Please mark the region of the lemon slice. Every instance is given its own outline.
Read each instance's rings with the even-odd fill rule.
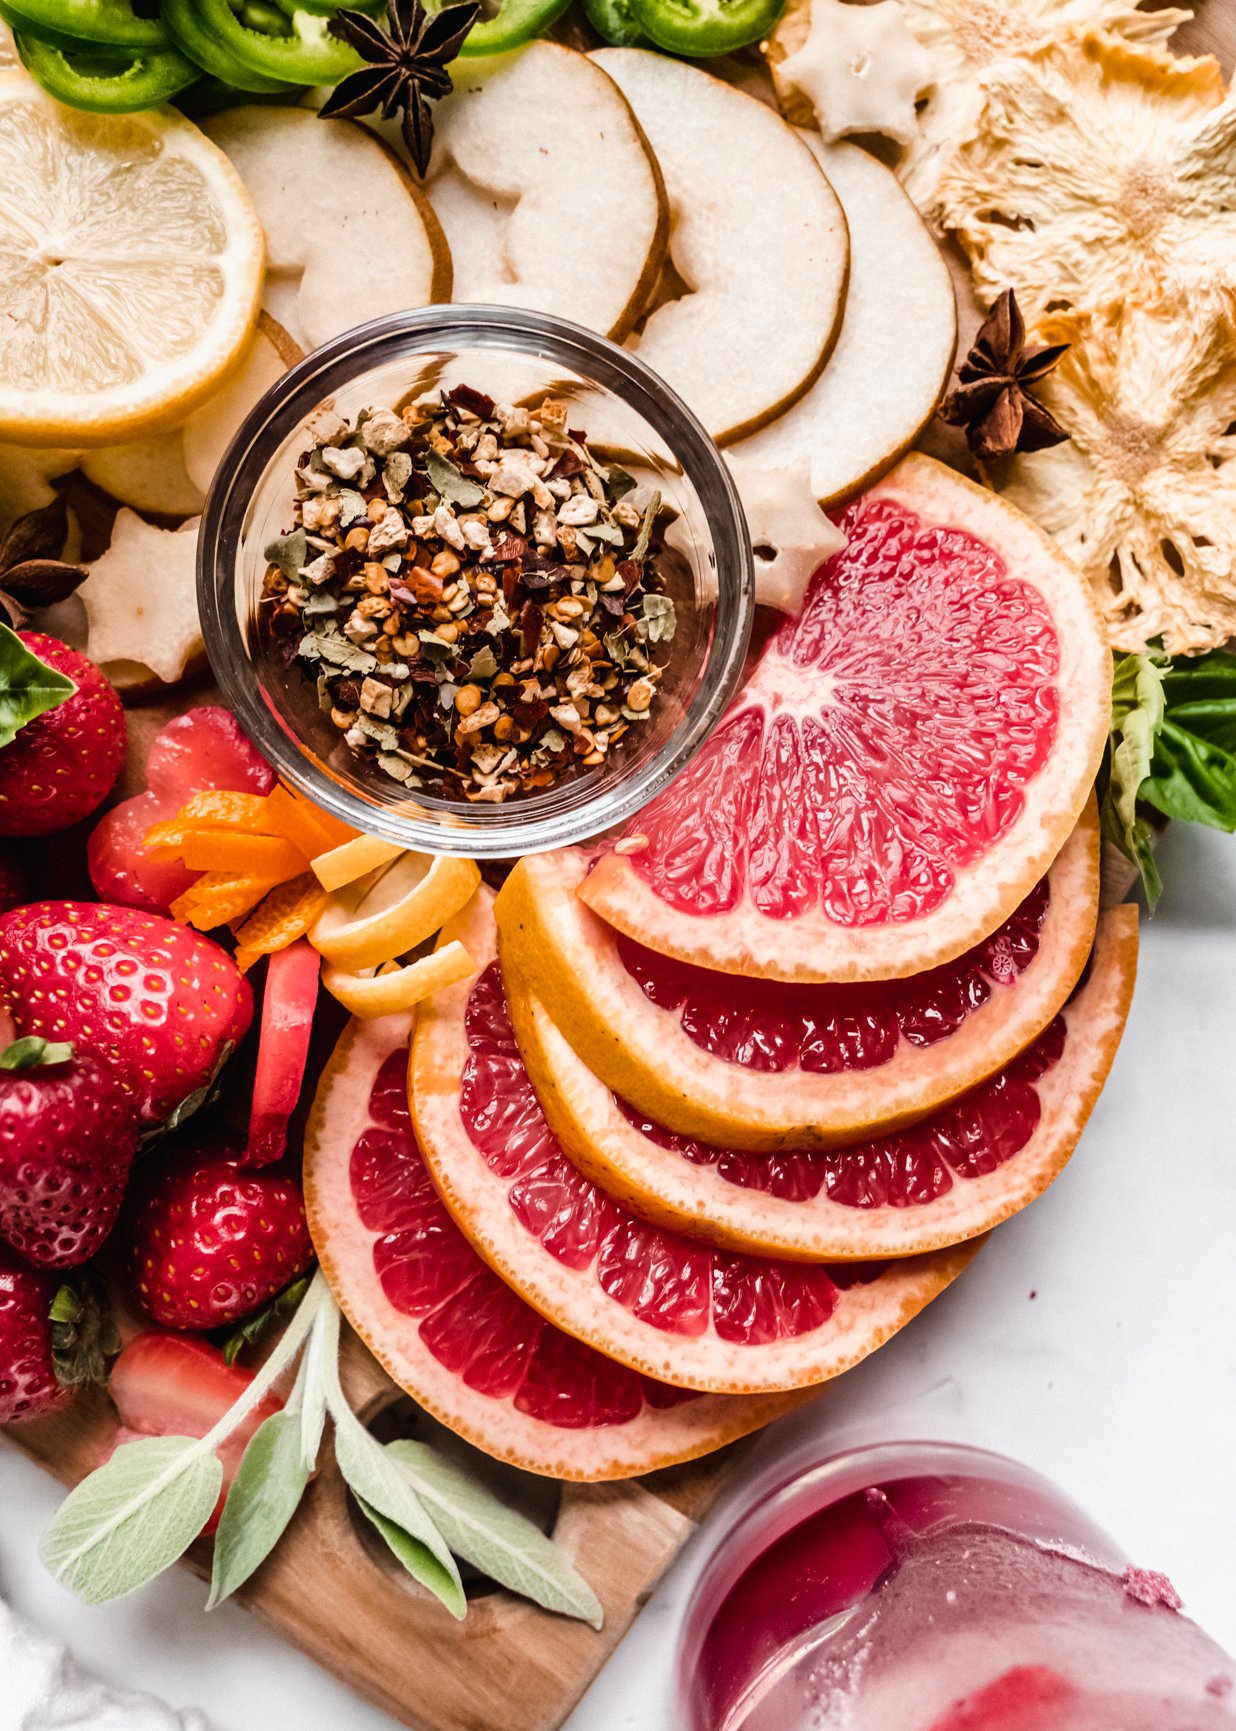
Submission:
[[[312,943],[329,963],[340,968],[358,970],[379,965],[416,948],[461,909],[480,883],[479,870],[471,860],[440,856],[435,858],[411,852],[353,884],[334,893],[309,935]]]
[[[258,311],[264,264],[263,232],[243,186],[227,158],[189,121],[167,109],[129,115],[86,114],[62,108],[21,73],[0,71],[0,268],[5,281],[4,318],[0,322],[0,437],[35,445],[95,445],[133,437],[173,423],[211,393],[243,356]]]
[[[419,960],[403,966],[389,964],[374,974],[348,971],[328,965],[322,968],[321,983],[350,1013],[364,1020],[407,1011],[435,993],[470,977],[476,972],[476,966],[464,944],[452,940]]]

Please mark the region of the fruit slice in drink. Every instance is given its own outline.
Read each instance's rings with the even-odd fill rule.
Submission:
[[[569,1162],[548,1125],[521,1060],[506,1008],[488,892],[483,889],[443,935],[463,942],[481,970],[480,977],[440,994],[421,1010],[413,1045],[412,1102],[418,1136],[438,1192],[471,1241],[512,1287],[558,1326],[644,1375],[704,1391],[751,1394],[821,1383],[850,1368],[880,1346],[954,1279],[978,1247],[977,1243],[895,1262],[807,1263],[735,1254],[650,1224],[599,1189]]]
[[[512,1013],[538,1089],[552,1081],[539,1068],[521,1013],[525,995],[534,995],[595,1075],[654,1121],[674,1130],[742,1149],[826,1147],[852,1140],[877,1125],[891,1128],[914,1121],[999,1070],[1036,1038],[1064,1004],[1083,969],[1093,941],[1099,894],[1098,828],[1093,802],[1048,873],[997,930],[959,958],[910,979],[831,985],[755,981],[674,961],[618,933],[592,912],[575,893],[584,879],[585,857],[577,851],[525,857],[512,873],[496,902],[503,965],[512,988]]]
[[[573,1163],[605,1190],[650,1220],[737,1250],[787,1257],[878,1257],[922,1253],[986,1231],[1030,1202],[1058,1175],[1077,1144],[1115,1057],[1131,1001],[1137,954],[1137,910],[1129,904],[1103,914],[1087,981],[1032,1045],[996,1075],[907,1129],[877,1134],[827,1152],[805,1146],[770,1152],[737,1151],[666,1130],[618,1098],[584,1064],[543,1008],[515,985],[510,994],[512,1023],[547,1120]]]
[[[1049,869],[1085,805],[1105,744],[1109,720],[1110,656],[1098,611],[1083,578],[1030,521],[1000,499],[924,456],[912,455],[840,517],[849,544],[815,574],[802,614],[781,627],[726,717],[684,772],[633,821],[621,847],[600,858],[579,893],[602,918],[653,950],[714,969],[789,981],[867,980],[916,974],[963,953],[1007,919]]]
[[[805,1399],[802,1393],[746,1397],[692,1394],[642,1377],[555,1328],[506,1287],[470,1246],[437,1196],[412,1131],[406,1088],[410,1016],[350,1023],[321,1080],[305,1139],[304,1188],[308,1218],[323,1270],[344,1313],[392,1377],[425,1409],[484,1451],[531,1471],[565,1479],[592,1481],[626,1477],[698,1457],[758,1428]]]

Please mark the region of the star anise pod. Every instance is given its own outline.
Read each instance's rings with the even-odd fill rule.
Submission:
[[[67,506],[62,496],[51,504],[16,519],[0,540],[0,610],[16,630],[26,625],[30,610],[49,606],[71,595],[89,574],[84,567],[68,563],[61,558],[68,529]]]
[[[941,405],[940,416],[949,424],[964,427],[970,450],[981,460],[1044,449],[1068,439],[1069,433],[1027,389],[1053,369],[1069,345],[1061,344],[1025,352],[1025,325],[1012,290],[1007,289],[999,296],[977,334],[973,347],[958,371],[958,384]]]
[[[419,0],[390,0],[387,31],[366,14],[349,9],[339,11],[331,21],[330,32],[350,44],[369,64],[344,78],[320,110],[320,117],[354,117],[379,111],[387,119],[402,110],[402,134],[409,153],[420,175],[427,173],[433,137],[432,103],[449,93],[454,86],[445,65],[454,58],[480,11],[479,0],[466,0],[430,14]]]

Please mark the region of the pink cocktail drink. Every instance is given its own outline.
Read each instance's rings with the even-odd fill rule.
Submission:
[[[1005,1458],[951,1445],[905,1444],[866,1449],[825,1462],[764,1497],[731,1532],[707,1567],[688,1614],[681,1668],[683,1718],[690,1731],[1235,1731],[1236,1665],[1179,1610],[1179,1601],[1164,1577],[1133,1568],[1098,1528],[1046,1480]]]

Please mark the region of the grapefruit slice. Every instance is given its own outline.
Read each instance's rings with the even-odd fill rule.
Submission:
[[[413,1044],[411,1097],[418,1138],[438,1193],[471,1242],[512,1288],[558,1327],[646,1377],[707,1392],[752,1395],[819,1384],[854,1366],[887,1340],[956,1277],[978,1247],[978,1242],[896,1262],[805,1263],[734,1254],[647,1222],[601,1190],[570,1163],[549,1127],[522,1062],[506,1007],[489,893],[483,889],[443,935],[465,943],[482,970],[477,981],[440,994],[421,1012]]]
[[[1109,720],[1110,656],[1098,610],[1083,579],[1040,530],[1014,508],[931,459],[914,453],[838,519],[849,543],[815,574],[802,613],[775,635],[727,716],[684,772],[634,820],[623,843],[600,859],[579,892],[602,918],[656,951],[714,969],[790,981],[870,980],[918,973],[957,956],[1005,921],[1047,870],[1082,811],[1101,758]]]
[[[388,1372],[422,1407],[486,1452],[533,1472],[584,1482],[623,1478],[698,1457],[754,1430],[808,1398],[811,1391],[756,1397],[690,1394],[641,1377],[553,1327],[505,1286],[468,1244],[436,1194],[412,1131],[406,1088],[409,1015],[349,1024],[321,1079],[305,1139],[304,1189],[308,1219],[322,1268],[345,1315]]]
[[[1127,1018],[1136,967],[1138,914],[1130,905],[1103,914],[1087,980],[1029,1048],[997,1074],[907,1130],[881,1134],[832,1152],[800,1147],[773,1153],[738,1151],[668,1131],[620,1099],[582,1062],[542,1006],[515,986],[510,991],[513,1022],[546,1119],[573,1163],[598,1185],[649,1220],[736,1250],[790,1258],[892,1258],[929,1251],[985,1232],[1033,1200],[1058,1174],[1073,1152],[1108,1074]]]
[[[535,997],[600,1080],[656,1121],[676,1131],[751,1150],[835,1146],[879,1125],[887,1129],[909,1123],[994,1073],[1031,1042],[1061,1008],[1081,973],[1093,941],[1099,894],[1099,842],[1094,801],[1047,875],[992,935],[960,957],[909,980],[823,985],[752,981],[665,958],[616,933],[585,906],[576,894],[587,865],[579,852],[526,857],[511,875],[496,902],[502,958],[516,1031],[539,1093],[553,1088],[556,1075],[543,1069],[523,1006]]]

